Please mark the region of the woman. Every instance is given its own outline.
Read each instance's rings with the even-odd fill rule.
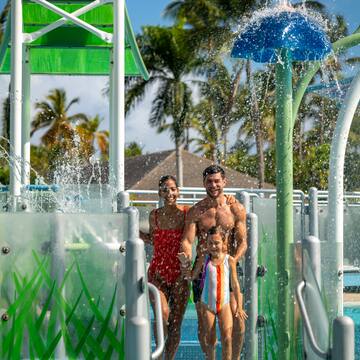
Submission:
[[[186,214],[188,207],[177,205],[176,201],[179,196],[179,189],[175,178],[170,175],[166,175],[160,178],[159,185],[159,196],[164,200],[164,206],[157,209],[152,210],[149,216],[149,221],[150,229],[149,234],[140,231],[140,236],[145,242],[153,245],[154,250],[153,255],[148,272],[148,281],[155,285],[159,289],[161,300],[165,339],[165,359],[174,359],[180,341],[181,325],[189,295],[189,284],[182,276],[180,268],[180,262],[177,256],[180,251],[182,235],[185,222]],[[154,300],[150,298],[153,308],[154,310]]]

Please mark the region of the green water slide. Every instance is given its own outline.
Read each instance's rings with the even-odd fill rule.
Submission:
[[[63,25],[52,30],[26,45],[29,50],[30,68],[31,74],[72,75],[109,75],[112,44],[108,43],[86,30],[68,21],[64,21]],[[55,13],[38,4],[25,0],[23,4],[23,21],[24,25],[23,32],[35,36],[37,31],[61,19],[61,15]],[[125,49],[126,76],[141,76],[147,80],[149,76],[140,54],[127,11],[125,9],[125,32],[126,36]],[[92,9],[77,17],[100,30],[113,34],[113,3],[105,3],[100,6]],[[9,14],[2,43],[0,45],[0,74],[9,74],[11,61],[11,27]],[[74,0],[76,1],[50,1],[55,5],[67,12],[72,13],[91,3],[90,1]]]

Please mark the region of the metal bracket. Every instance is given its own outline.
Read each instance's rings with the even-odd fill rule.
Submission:
[[[266,320],[265,316],[261,315],[258,315],[257,320],[257,328],[264,328],[266,324]]]
[[[267,268],[263,265],[259,265],[257,268],[257,272],[256,273],[257,277],[264,277],[267,272]]]
[[[2,254],[6,255],[10,253],[10,247],[6,246],[3,246],[1,250]]]
[[[287,286],[289,283],[289,274],[288,270],[283,271],[285,272],[279,273],[279,281],[282,285],[283,286]]]
[[[124,254],[126,252],[126,248],[125,243],[124,243],[120,245],[119,250],[121,254]]]

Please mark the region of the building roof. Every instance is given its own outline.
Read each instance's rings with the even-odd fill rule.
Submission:
[[[172,175],[176,176],[176,162],[175,151],[169,150],[125,159],[125,185],[126,189],[147,190],[157,190],[159,178],[163,175]],[[211,160],[204,158],[184,150],[182,151],[183,161],[183,183],[184,187],[203,187],[202,176],[202,171],[207,167],[215,163]],[[226,167],[223,167],[226,173],[227,181],[227,187],[238,188],[258,188],[258,179]],[[265,184],[264,188],[273,189],[275,185],[269,184]]]

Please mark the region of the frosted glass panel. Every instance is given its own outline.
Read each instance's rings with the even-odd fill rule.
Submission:
[[[0,329],[0,358],[96,358],[122,358],[124,346],[122,334],[123,324],[119,312],[125,301],[124,281],[125,257],[119,251],[120,243],[125,240],[127,225],[127,214],[90,215],[86,214],[23,214],[0,214],[0,247],[2,251],[0,266],[0,306],[2,318]]]
[[[253,211],[258,217],[258,229],[259,233],[258,264],[263,265],[267,268],[267,272],[264,278],[259,278],[258,283],[259,289],[258,293],[259,309],[259,315],[264,316],[266,320],[264,328],[260,330],[259,336],[261,340],[259,349],[263,354],[264,358],[273,358],[277,352],[277,335],[275,325],[277,322],[278,285],[277,264],[276,216],[276,199],[269,199],[253,198]],[[300,207],[294,207],[294,244],[290,244],[290,270],[289,289],[294,289],[296,284],[300,281],[301,275],[301,249],[299,241],[301,238],[301,228],[302,228]],[[291,344],[290,342],[292,359],[302,359],[301,346],[301,337],[299,334],[301,325],[295,309],[296,305],[293,290],[291,294],[290,319]]]

